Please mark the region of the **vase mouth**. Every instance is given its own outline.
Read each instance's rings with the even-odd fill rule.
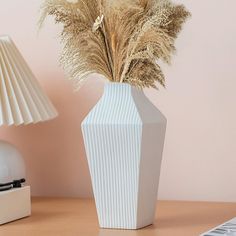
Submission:
[[[144,93],[143,90],[136,87],[130,84],[121,82],[110,82],[106,83],[104,87],[104,91],[105,93],[107,92],[115,94],[120,94],[122,90],[123,91],[126,91],[128,93],[132,93],[132,91],[138,93],[142,93],[142,94]]]
[[[122,88],[131,89],[139,91],[144,91],[141,89],[137,88],[137,87],[132,85],[128,83],[120,82],[109,82],[105,84],[105,89],[110,88]]]
[[[122,86],[127,87],[134,87],[130,85],[130,84],[122,82],[109,82],[104,85],[106,86],[117,86],[124,87]]]

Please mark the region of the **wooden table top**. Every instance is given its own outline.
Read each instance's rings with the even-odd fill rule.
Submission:
[[[94,201],[87,199],[50,198],[32,198],[32,216],[24,219],[0,226],[0,236],[196,236],[232,218],[236,217],[236,203],[218,203],[196,202],[159,201],[157,205],[156,218],[154,225],[138,230],[119,230],[99,229]]]

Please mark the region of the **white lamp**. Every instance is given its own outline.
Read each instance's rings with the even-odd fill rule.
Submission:
[[[50,101],[44,93],[36,79],[25,61],[16,47],[12,40],[7,36],[2,36],[0,39],[0,125],[15,125],[35,123],[44,121],[49,120],[57,116],[57,112],[54,107]]]
[[[0,125],[17,125],[35,123],[46,121],[55,118],[58,114],[56,110],[48,98],[44,93],[36,79],[22,56],[9,36],[0,36]],[[0,224],[8,222],[29,215],[30,210],[29,205],[30,193],[29,188],[14,189],[14,194],[10,191],[2,191],[11,188],[20,187],[25,177],[25,167],[24,162],[20,154],[15,147],[6,142],[0,141]],[[19,201],[20,197],[22,202],[14,205],[15,200],[14,197]],[[11,204],[11,208],[3,209],[7,204]],[[21,205],[26,209],[22,209]]]
[[[0,191],[5,191],[10,189],[14,187],[14,181],[19,181],[18,184],[21,185],[21,182],[24,182],[26,176],[25,169],[25,164],[23,159],[19,151],[10,144],[6,142],[2,141],[0,143]]]

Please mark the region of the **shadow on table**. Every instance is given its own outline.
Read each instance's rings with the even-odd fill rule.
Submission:
[[[170,215],[165,216],[157,217],[153,225],[148,226],[138,230],[118,230],[104,229],[100,229],[99,234],[99,236],[142,236],[140,235],[151,236],[158,235],[161,233],[164,235],[165,232],[170,232],[171,230],[180,232],[181,229],[192,228],[190,227],[200,228],[198,227],[204,228],[204,224],[208,230],[209,225],[217,225],[216,222],[216,217],[212,217],[212,213],[209,209],[209,211],[204,211],[200,210],[197,212],[190,213],[188,212],[182,213],[178,212],[174,212]],[[222,222],[222,215],[219,215],[219,223]],[[225,215],[225,220],[229,219],[227,215]]]

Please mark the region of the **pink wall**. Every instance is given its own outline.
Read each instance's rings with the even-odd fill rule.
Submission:
[[[236,190],[232,187],[236,178],[236,95],[235,91],[236,85],[236,16],[234,12],[236,5],[235,0],[222,1],[218,0],[198,1],[192,1],[182,0],[192,12],[193,16],[186,26],[177,43],[178,55],[174,57],[172,67],[164,66],[164,70],[167,78],[167,90],[146,90],[147,95],[153,102],[168,118],[168,126],[159,194],[159,198],[166,199],[207,200],[220,201],[236,201]],[[60,114],[58,118],[50,122],[22,127],[0,127],[0,138],[9,141],[17,146],[22,152],[26,162],[28,173],[28,181],[32,188],[33,195],[61,196],[79,196],[86,197],[92,194],[90,179],[81,135],[80,124],[82,120],[101,95],[104,81],[100,79],[91,78],[87,84],[78,92],[74,93],[71,84],[66,79],[57,62],[60,49],[58,37],[59,28],[49,20],[45,28],[38,35],[36,25],[40,0],[9,0],[0,2],[0,34],[10,34],[21,51],[48,95],[54,103]]]

